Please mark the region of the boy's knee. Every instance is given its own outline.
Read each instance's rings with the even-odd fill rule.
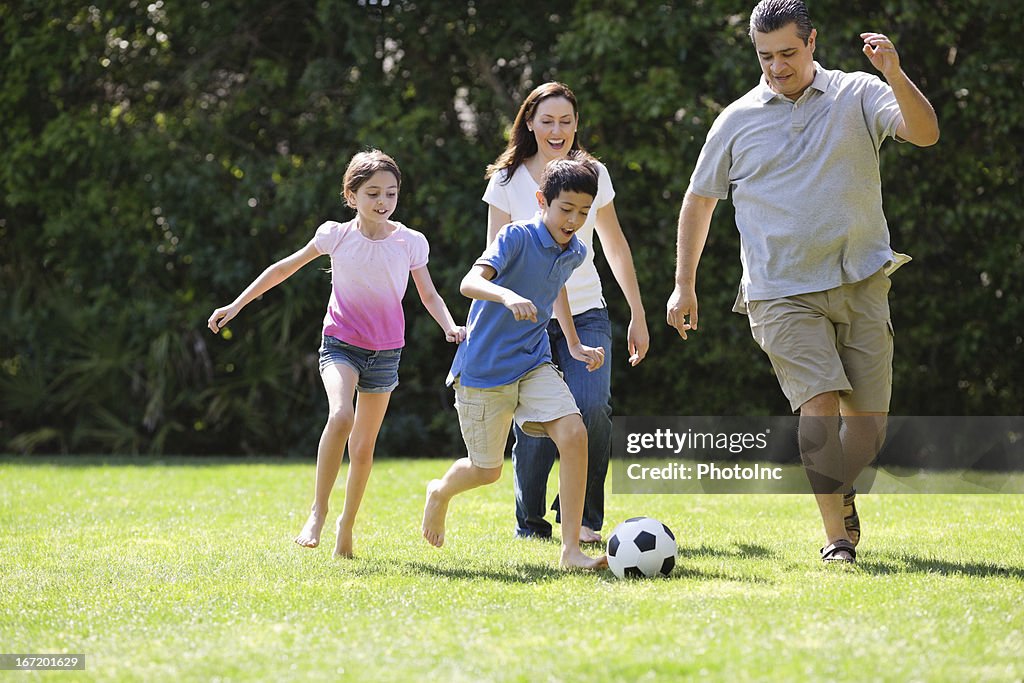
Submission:
[[[585,448],[587,444],[587,430],[582,417],[578,414],[572,414],[548,424],[547,429],[549,435],[562,451],[566,446],[577,445]]]
[[[491,484],[495,483],[501,478],[502,468],[501,466],[490,468],[481,467],[474,464],[473,466],[476,471],[476,478],[483,484]]]

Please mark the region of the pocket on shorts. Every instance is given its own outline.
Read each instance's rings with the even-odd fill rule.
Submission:
[[[767,352],[766,343],[766,326],[759,313],[762,302],[758,301],[749,301],[747,304],[747,312],[748,324],[753,338],[763,351]]]
[[[457,400],[456,404],[457,412],[459,416],[460,426],[467,448],[471,452],[477,449],[485,448],[486,432],[486,407],[483,403],[469,402]]]
[[[458,411],[460,415],[467,420],[477,422],[483,422],[485,415],[485,406],[482,404],[463,402],[459,402],[458,407]]]
[[[557,374],[559,378],[564,381],[564,373],[561,368],[560,368],[555,364],[551,362],[545,363],[550,366]]]

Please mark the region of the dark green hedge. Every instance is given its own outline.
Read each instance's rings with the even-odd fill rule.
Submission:
[[[503,147],[505,130],[522,96],[547,78],[569,82],[582,102],[581,139],[613,172],[618,215],[632,244],[652,333],[651,355],[633,370],[619,352],[612,377],[616,414],[783,414],[787,405],[743,318],[729,312],[739,274],[738,245],[729,202],[720,203],[700,271],[701,332],[684,345],[662,321],[672,282],[676,214],[692,167],[714,115],[757,81],[758,63],[744,31],[749,2],[576,2],[563,11],[541,3],[364,2],[116,3],[120,10],[43,0],[0,5],[0,193],[0,450],[47,452],[312,453],[327,410],[316,370],[316,347],[329,286],[324,260],[244,310],[224,339],[204,329],[210,310],[232,298],[268,264],[302,246],[322,219],[349,217],[337,194],[347,158],[363,147],[377,146],[396,156],[405,175],[397,218],[427,234],[432,244],[431,273],[458,318],[469,308],[456,285],[485,242],[484,168]],[[894,279],[893,309],[897,335],[894,414],[1019,414],[1024,403],[1021,282],[1024,223],[1020,184],[1024,92],[1015,1],[846,3],[830,0],[810,4],[819,32],[817,59],[828,67],[869,71],[857,34],[868,29],[893,36],[908,73],[932,100],[944,134],[938,146],[923,150],[887,142],[882,153],[886,208],[895,247],[916,257]],[[410,343],[379,447],[381,455],[457,455],[461,450],[451,398],[442,384],[453,351],[410,291],[407,307]],[[605,278],[620,353],[627,309],[610,276]]]

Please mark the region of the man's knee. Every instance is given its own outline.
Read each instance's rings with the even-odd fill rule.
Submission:
[[[856,415],[843,415],[843,433],[844,443],[858,446],[862,449],[870,445],[876,453],[881,450],[887,433],[887,414],[858,414]]]
[[[809,399],[800,406],[800,417],[837,416],[840,414],[839,394],[835,391],[830,391],[819,394]]]

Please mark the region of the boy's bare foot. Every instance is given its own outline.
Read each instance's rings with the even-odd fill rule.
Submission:
[[[439,492],[441,481],[435,478],[428,485],[422,525],[422,536],[435,547],[441,547],[444,542],[445,523],[448,501],[443,499]]]
[[[313,548],[318,546],[322,529],[325,522],[325,515],[312,510],[306,523],[299,534],[294,538],[294,542],[299,545],[305,547]]]
[[[574,569],[597,570],[607,568],[608,564],[606,554],[593,558],[583,553],[578,546],[563,546],[560,563],[560,567],[564,569]]]
[[[342,520],[339,518],[336,528],[337,536],[336,545],[333,556],[337,558],[342,558],[351,559],[353,556],[353,536],[352,529],[342,524]]]
[[[580,532],[579,539],[581,543],[601,543],[602,538],[599,532],[597,532],[586,526],[582,526]]]

